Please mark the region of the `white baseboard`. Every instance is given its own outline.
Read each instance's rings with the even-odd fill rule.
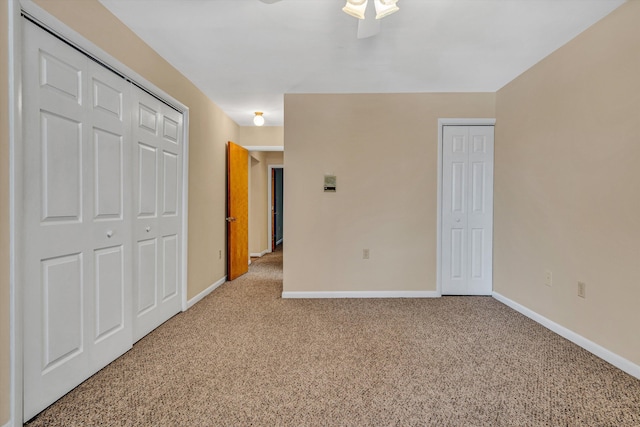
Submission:
[[[281,239],[277,241],[276,244],[276,245],[280,245],[283,241],[283,239]]]
[[[282,145],[278,145],[280,146],[243,146],[246,150],[251,151],[284,151],[284,146]]]
[[[9,421],[7,421],[6,425],[5,423],[3,427],[11,427],[12,423],[12,422],[10,419]]]
[[[318,292],[282,292],[282,299],[293,299],[304,298],[311,299],[334,298],[436,298],[441,296],[438,292],[434,291],[344,291],[326,292],[322,291]]]
[[[563,326],[562,326],[518,303],[494,291],[493,297],[508,306],[535,321],[545,327],[588,351],[627,373],[639,379],[640,379],[640,366],[630,361],[595,343]]]
[[[227,276],[223,277],[214,283],[194,297],[187,302],[187,309],[191,308],[191,307],[197,303],[209,294],[214,290],[226,282]]]
[[[259,253],[250,253],[250,257],[257,257],[257,258],[261,257],[270,252],[269,249],[265,249],[265,250]]]

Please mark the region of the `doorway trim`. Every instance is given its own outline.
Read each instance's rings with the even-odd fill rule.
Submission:
[[[272,213],[272,205],[271,207],[272,199],[272,175],[274,169],[284,169],[284,165],[268,165],[268,175],[267,173],[268,181],[268,204],[267,208],[268,228],[268,246],[267,253],[271,253],[272,251],[273,234]],[[284,214],[284,203],[283,206],[283,210],[282,214]],[[284,189],[283,191],[283,199],[284,197]]]
[[[438,153],[437,176],[437,246],[436,291],[438,296],[442,296],[442,211],[443,161],[443,126],[495,126],[496,118],[438,118]]]
[[[66,40],[87,56],[94,58],[100,63],[149,93],[182,114],[183,118],[183,148],[182,219],[180,223],[183,235],[181,240],[182,250],[180,255],[182,263],[181,285],[181,311],[187,310],[188,196],[189,120],[189,108],[55,17],[30,0],[8,0],[8,36],[9,53],[8,57],[9,93],[9,220],[10,231],[9,254],[10,258],[9,273],[9,285],[10,299],[9,303],[10,357],[9,420],[6,426],[23,426],[23,300],[22,277],[22,248],[21,240],[23,224],[21,218],[24,207],[21,200],[24,189],[21,175],[24,158],[22,149],[23,137],[22,132],[23,122],[21,105],[22,87],[22,47],[23,11],[61,39]]]

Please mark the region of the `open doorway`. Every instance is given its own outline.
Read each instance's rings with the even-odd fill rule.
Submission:
[[[272,205],[273,196],[278,200],[283,200],[283,188],[281,182],[284,160],[283,152],[250,151],[249,180],[249,254],[252,259],[259,258],[273,251],[273,236],[276,235],[276,242],[283,239],[283,208],[278,209],[278,203]],[[273,220],[273,212],[280,215],[280,219]],[[275,179],[274,168],[277,172],[278,179]],[[278,184],[274,192],[274,184]],[[279,225],[278,230],[273,229]]]
[[[284,178],[284,170],[283,165],[269,165],[268,169],[268,183],[269,219],[268,228],[269,232],[270,252],[274,251],[283,244],[284,212],[283,206],[284,192],[283,186]]]

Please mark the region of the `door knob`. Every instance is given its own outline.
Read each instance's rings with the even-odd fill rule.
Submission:
[[[460,222],[460,218],[456,218],[455,222],[456,221],[458,224]]]
[[[236,221],[236,218],[232,217],[227,217],[226,220],[228,222],[232,222]]]
[[[114,232],[112,230],[108,230],[106,233],[107,238],[111,238],[113,236]]]
[[[146,232],[150,232],[151,228],[150,226],[147,226],[145,229]]]

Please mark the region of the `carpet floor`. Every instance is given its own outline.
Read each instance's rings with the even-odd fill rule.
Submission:
[[[488,426],[640,426],[640,382],[490,297],[445,297],[437,299],[370,299],[282,300],[282,252],[277,252],[254,260],[249,273],[222,286],[186,312],[177,315],[133,346],[131,350],[76,388],[31,421],[28,426]]]

